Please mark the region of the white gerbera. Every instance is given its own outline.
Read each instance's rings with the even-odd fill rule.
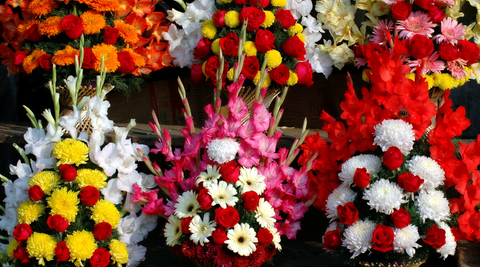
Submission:
[[[200,205],[197,200],[197,193],[193,191],[187,191],[180,195],[177,199],[177,204],[176,202],[174,206],[175,208],[175,215],[179,217],[181,219],[195,215],[200,208]]]
[[[384,120],[379,124],[374,127],[375,131],[374,145],[379,145],[385,153],[389,148],[393,146],[399,148],[403,155],[408,155],[413,148],[415,137],[415,133],[412,125],[402,120]]]
[[[385,179],[381,179],[372,184],[369,189],[365,190],[362,199],[367,200],[370,207],[378,212],[384,213],[388,215],[392,214],[396,210],[400,208],[400,205],[407,202],[406,197],[403,193],[403,189],[396,184]]]
[[[372,241],[373,233],[376,227],[375,223],[367,219],[366,221],[359,220],[350,226],[345,229],[344,234],[344,238],[342,244],[342,246],[347,248],[353,254],[350,258],[354,258],[370,249],[372,246]]]
[[[255,230],[248,225],[250,224],[245,223],[241,223],[235,225],[233,229],[229,229],[227,233],[227,239],[224,243],[228,245],[227,247],[232,251],[239,254],[241,256],[248,256],[256,250],[256,246],[255,245],[258,241]]]
[[[269,227],[267,228],[273,236],[273,238],[272,242],[274,243],[275,247],[278,251],[281,251],[282,249],[281,244],[280,246],[281,238],[281,237],[276,227]]]
[[[443,185],[445,177],[445,172],[437,162],[433,159],[429,157],[423,156],[413,156],[406,164],[407,168],[409,169],[411,173],[420,177],[420,178],[424,179],[424,183],[420,187],[421,190],[432,190],[436,188],[440,185]]]
[[[269,202],[264,199],[265,198],[260,198],[259,200],[259,204],[256,210],[255,211],[255,217],[257,218],[257,222],[264,228],[270,228],[274,226],[275,221],[276,221],[274,217],[275,215],[275,211]]]
[[[230,161],[234,159],[238,151],[240,146],[238,142],[231,138],[225,138],[221,139],[217,138],[212,140],[207,146],[209,159],[214,161],[220,164],[223,164]]]
[[[448,218],[450,214],[450,210],[448,204],[448,200],[444,196],[443,192],[436,190],[428,190],[430,191],[421,190],[419,194],[418,198],[415,204],[418,206],[418,211],[423,222],[427,219],[433,219],[437,224],[444,220]]]
[[[189,225],[189,229],[191,233],[190,238],[195,244],[199,244],[203,246],[204,244],[209,242],[208,237],[210,237],[215,229],[217,225],[215,221],[210,221],[209,218],[210,214],[208,212],[204,214],[203,221],[199,215],[195,215]]]
[[[411,224],[401,229],[395,229],[394,233],[393,248],[395,252],[400,253],[407,253],[410,257],[413,257],[415,253],[415,249],[422,246],[416,243],[418,239],[420,239],[417,226]]]
[[[164,232],[166,239],[166,241],[167,245],[172,246],[179,244],[178,240],[180,237],[182,233],[181,226],[181,221],[175,216],[173,215],[168,218],[168,222],[166,224]]]
[[[208,195],[209,193],[213,199],[212,206],[219,204],[222,208],[226,208],[228,204],[228,206],[234,206],[238,200],[236,196],[237,192],[233,185],[224,181],[220,181],[219,183],[211,184],[207,187],[208,191]]]
[[[264,183],[265,178],[263,175],[259,174],[257,168],[255,167],[249,168],[242,167],[240,170],[239,178],[235,185],[241,187],[242,189],[241,195],[242,194],[248,191],[253,191],[257,193],[259,195],[261,195],[266,188],[266,186],[265,181]]]
[[[347,186],[343,185],[342,185],[337,188],[328,196],[326,206],[326,211],[327,217],[331,219],[331,221],[332,221],[338,218],[338,215],[337,206],[342,205],[344,205],[349,202],[353,202],[356,196],[356,193]]]
[[[438,225],[440,228],[445,230],[446,234],[446,242],[443,246],[436,250],[445,260],[449,255],[455,255],[456,245],[455,239],[451,231],[451,229],[446,223],[442,222],[441,221]]]
[[[197,177],[195,184],[198,185],[202,182],[203,182],[203,187],[206,188],[210,185],[214,183],[217,183],[218,179],[222,176],[219,173],[219,169],[217,166],[207,165],[207,169],[206,172],[201,172]]]
[[[352,157],[342,164],[341,171],[338,175],[340,180],[342,180],[344,184],[350,186],[353,182],[354,175],[358,167],[359,168],[366,168],[368,173],[371,175],[376,176],[382,165],[381,159],[375,155],[367,154],[363,154],[356,156]]]

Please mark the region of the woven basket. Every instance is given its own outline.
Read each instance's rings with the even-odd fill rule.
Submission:
[[[403,263],[402,262],[398,263],[397,262],[393,263],[372,262],[359,262],[358,265],[364,267],[418,267],[425,263],[427,259],[424,259],[420,260],[411,262]]]

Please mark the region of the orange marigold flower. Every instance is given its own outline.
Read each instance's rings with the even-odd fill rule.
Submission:
[[[42,35],[46,35],[49,37],[59,35],[63,30],[61,23],[63,19],[62,17],[58,16],[53,16],[48,18],[44,21],[39,23],[38,28],[40,34]]]
[[[104,16],[100,13],[96,11],[89,10],[85,12],[79,17],[83,20],[84,31],[83,29],[84,34],[95,34],[100,33],[101,30],[106,27],[106,22]]]
[[[52,63],[57,65],[60,66],[66,66],[74,64],[75,60],[75,56],[79,56],[79,50],[76,49],[68,45],[63,50],[59,50],[55,52],[52,58]]]
[[[45,15],[51,13],[54,8],[58,7],[58,5],[55,0],[34,0],[30,3],[29,7],[30,13],[37,17]]]
[[[41,22],[38,20],[30,20],[25,23],[20,24],[17,26],[17,30],[20,34],[24,34],[25,30],[36,24],[38,24]]]
[[[115,46],[102,43],[103,44],[96,45],[92,48],[92,52],[93,52],[97,60],[94,66],[95,70],[100,72],[101,67],[102,57],[104,58],[104,67],[106,68],[106,72],[115,72],[120,65],[120,63],[118,60],[117,52],[117,48]]]
[[[122,49],[122,51],[126,51],[132,56],[134,63],[135,67],[142,67],[146,65],[146,64],[145,60],[143,56],[135,52],[133,49],[129,48],[124,48],[126,49]]]
[[[26,73],[29,74],[36,68],[38,67],[39,63],[38,59],[44,54],[46,54],[47,53],[43,50],[41,50],[35,49],[32,53],[25,58],[23,62],[23,67]]]
[[[77,0],[75,1],[82,4],[91,5],[92,1],[93,0]]]
[[[97,11],[101,12],[105,11],[116,12],[121,10],[121,8],[120,4],[118,0],[91,0],[89,5],[90,5],[91,8]]]
[[[115,20],[114,22],[115,28],[119,30],[119,34],[124,40],[126,42],[132,45],[135,45],[139,40],[139,38],[134,26],[130,25],[126,23],[121,20]]]

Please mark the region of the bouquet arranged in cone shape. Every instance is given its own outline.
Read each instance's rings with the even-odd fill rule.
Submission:
[[[27,144],[24,149],[16,146],[24,161],[10,166],[11,174],[19,177],[12,181],[1,175],[6,194],[4,212],[0,222],[0,228],[7,232],[10,243],[1,247],[9,263],[21,266],[84,266],[88,264],[94,267],[103,267],[111,265],[123,265],[136,266],[144,257],[146,249],[137,245],[156,224],[152,217],[137,218],[136,213],[140,208],[129,204],[128,193],[132,191],[132,182],[144,188],[154,185],[153,175],[148,176],[137,172],[135,162],[141,160],[137,153],[137,149],[148,151],[148,147],[132,143],[130,139],[126,139],[129,129],[135,125],[133,119],[127,128],[113,126],[113,122],[107,118],[108,101],[103,100],[107,92],[103,89],[105,71],[98,77],[96,95],[91,98],[82,98],[77,105],[77,94],[82,78],[77,58],[77,77],[72,76],[66,81],[75,105],[70,115],[59,117],[59,94],[55,91],[56,78],[55,73],[49,84],[55,108],[54,115],[47,109],[43,114],[48,123],[46,129],[42,128],[42,123],[29,111],[28,115],[35,128],[28,128],[24,136]],[[76,127],[80,120],[80,110],[84,105],[88,106],[88,116],[92,123],[92,133],[78,133]],[[115,130],[115,142],[105,143],[106,133]],[[137,237],[133,238],[130,230],[136,223]]]

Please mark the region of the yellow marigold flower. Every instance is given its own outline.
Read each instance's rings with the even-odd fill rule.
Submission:
[[[287,85],[292,86],[296,84],[297,84],[298,80],[298,77],[296,73],[291,71],[290,69],[289,74],[290,72],[289,79],[287,81]]]
[[[84,30],[83,31],[84,34],[96,34],[101,32],[101,30],[105,28],[106,24],[106,22],[104,16],[100,13],[96,11],[90,10],[88,10],[81,15],[80,18],[82,18]]]
[[[28,200],[19,205],[18,209],[17,207],[18,216],[17,220],[20,224],[25,223],[30,224],[35,221],[42,215],[44,214],[44,209],[45,209],[44,205],[43,205],[39,203],[35,203],[29,200]]]
[[[221,48],[219,43],[220,39],[219,38],[215,39],[212,43],[211,48],[213,53],[217,55],[220,55],[220,50]]]
[[[305,39],[306,39],[305,35],[302,33],[298,33],[297,35],[301,41],[305,43]]]
[[[95,221],[96,224],[103,222],[108,222],[112,227],[114,229],[118,227],[120,219],[120,214],[118,210],[113,203],[104,199],[97,201],[97,203],[93,206],[92,211],[92,215],[91,219]]]
[[[135,67],[142,67],[146,65],[146,64],[145,60],[143,56],[135,52],[133,49],[129,48],[125,48],[121,50],[123,51],[127,51],[132,57],[134,62]]]
[[[371,73],[370,69],[364,69],[362,72],[362,80],[368,83],[370,82],[369,78],[368,77],[367,72]],[[407,77],[408,79],[408,75],[407,73]]]
[[[129,257],[128,251],[125,244],[118,240],[114,239],[109,244],[110,253],[113,263],[116,263],[120,265],[122,264],[126,264],[128,261],[128,255]]]
[[[422,76],[428,84],[428,89],[431,89],[433,87],[434,83],[433,77],[430,75],[425,75],[423,76]]]
[[[245,51],[246,56],[256,56],[257,54],[257,50],[255,45],[253,41],[246,41],[245,44],[244,49],[244,53]]]
[[[61,23],[63,19],[63,18],[59,16],[52,16],[43,21],[38,24],[38,30],[41,35],[45,35],[49,37],[59,35],[63,30]]]
[[[43,16],[48,14],[51,13],[53,9],[54,9],[58,6],[55,0],[34,0],[32,1],[31,1],[28,7],[31,14],[32,14],[37,17]]]
[[[201,30],[202,36],[207,37],[207,38],[212,40],[215,36],[217,32],[217,29],[215,25],[213,20],[207,20],[202,23],[202,32]],[[226,19],[225,20],[226,22]]]
[[[262,87],[269,87],[271,84],[271,79],[268,74],[268,72],[265,78],[265,80]],[[258,84],[260,81],[260,70],[256,75],[253,80],[254,84]]]
[[[415,73],[408,73],[406,76],[406,78],[411,80],[414,81],[415,81]]]
[[[230,3],[234,0],[219,0],[217,1],[221,4],[225,4]]]
[[[59,173],[58,172],[50,171],[41,171],[33,176],[29,181],[29,185],[32,186],[36,185],[40,186],[44,193],[45,194],[49,195],[53,189],[55,189],[61,182],[61,177]]]
[[[107,11],[114,12],[119,11],[121,10],[121,6],[118,0],[91,0],[89,5],[95,10],[101,12]]]
[[[78,185],[81,189],[82,189],[87,186],[92,186],[98,189],[99,189],[103,188],[107,186],[107,175],[102,171],[94,169],[81,169],[77,171],[77,176],[75,180],[74,180]]]
[[[138,34],[135,29],[136,28],[132,25],[128,24],[121,20],[115,20],[114,23],[115,27],[119,32],[119,36],[121,36],[124,40],[126,42],[132,45],[135,45],[139,40]]]
[[[51,208],[50,215],[60,215],[70,222],[75,222],[78,211],[78,206],[80,202],[78,198],[78,192],[69,190],[68,191],[67,187],[62,187],[62,188],[55,190],[50,197],[47,198],[47,202],[50,208]]]
[[[271,69],[276,67],[280,65],[282,62],[282,57],[279,51],[274,49],[270,50],[265,53],[265,56],[267,60],[267,67]]]
[[[32,53],[25,58],[23,62],[23,67],[26,73],[29,74],[35,69],[39,66],[39,61],[38,59],[43,55],[47,53],[43,50],[41,50],[35,49]]]
[[[59,50],[55,52],[52,58],[52,63],[57,65],[58,66],[66,66],[74,64],[75,60],[75,56],[79,56],[79,50],[75,49],[68,45],[63,50]]]
[[[15,240],[17,239],[12,239],[8,246],[6,251],[7,255],[9,258],[13,258],[13,250],[15,250],[17,248],[20,243]]]
[[[450,75],[445,73],[441,73],[439,74],[435,73],[431,76],[433,76],[434,84],[434,86],[439,88],[443,90],[447,90],[458,87],[458,81]]]
[[[230,68],[227,73],[227,78],[229,81],[233,81],[234,72],[234,68]]]
[[[96,71],[100,72],[101,67],[102,57],[104,58],[104,66],[106,70],[106,72],[115,72],[118,68],[120,66],[120,62],[118,60],[117,48],[115,46],[102,43],[103,44],[96,45],[92,48],[92,52],[93,52],[97,60],[95,63],[94,67]]]
[[[265,19],[263,23],[261,25],[262,27],[267,28],[271,26],[272,26],[275,21],[275,15],[270,11],[265,10],[264,12],[265,14]]]
[[[225,15],[224,19],[225,23],[225,25],[231,28],[234,28],[239,26],[240,25],[239,14],[237,11],[231,10],[233,11],[228,11]]]
[[[301,24],[297,23],[296,24],[292,26],[289,28],[288,29],[288,34],[291,36],[293,36],[299,33],[302,33],[303,31],[303,26]]]
[[[70,261],[75,261],[75,266],[85,266],[81,262],[91,258],[93,254],[97,247],[93,233],[86,230],[80,231],[74,231],[71,235],[67,235],[65,239],[66,246],[69,250],[70,254]]]
[[[56,165],[70,164],[70,165],[74,164],[77,166],[87,163],[88,158],[88,154],[90,151],[89,147],[81,141],[70,138],[64,140],[60,142],[55,145],[52,151],[52,156],[58,159],[59,161]]]
[[[29,255],[29,257],[38,259],[38,265],[45,265],[45,261],[52,261],[55,254],[55,248],[57,244],[53,237],[47,234],[43,233],[34,232],[28,239],[26,249]]]
[[[272,0],[270,3],[273,5],[271,6],[278,7],[283,7],[287,5],[287,1],[285,0]]]

